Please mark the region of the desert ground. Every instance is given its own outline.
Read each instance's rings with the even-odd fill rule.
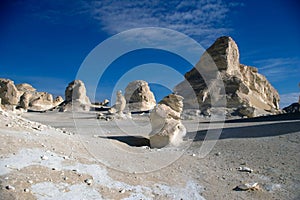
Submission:
[[[55,111],[43,113],[28,112],[19,116],[0,110],[0,136],[1,140],[0,155],[0,199],[6,200],[17,199],[37,199],[41,200],[52,199],[58,200],[77,199],[211,199],[300,199],[300,118],[299,114],[289,114],[249,119],[228,120],[224,123],[216,122],[212,123],[206,117],[182,121],[188,131],[182,144],[178,147],[168,147],[160,149],[150,149],[147,137],[149,125],[149,114],[142,115],[138,114],[132,115],[132,119],[119,119],[108,121],[96,119],[96,112],[70,113],[72,112],[59,113]],[[220,137],[209,153],[203,157],[201,151],[208,129],[223,127]],[[252,190],[242,191],[236,187],[245,183],[258,183],[258,187]],[[250,172],[239,171],[239,167],[247,167],[254,170]]]

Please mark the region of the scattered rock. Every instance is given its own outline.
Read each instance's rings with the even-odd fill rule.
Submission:
[[[101,102],[97,102],[93,103],[93,105],[100,106],[108,106],[108,105],[110,101],[107,99],[106,99]]]
[[[90,185],[94,182],[93,181],[92,179],[85,179],[84,182],[88,184],[86,185]]]
[[[24,190],[25,193],[28,193],[30,190],[26,188]]]
[[[181,114],[183,106],[182,97],[174,94],[170,94],[163,99],[153,110],[150,114],[150,120],[152,128],[150,135],[150,144],[151,148],[160,148],[164,147],[168,145],[172,145],[176,146],[180,144],[182,140],[186,133],[186,129],[181,122]]]
[[[238,47],[234,40],[230,37],[225,36],[217,39],[213,45],[207,49],[193,69],[185,74],[185,81],[177,85],[174,89],[175,92],[184,97],[185,110],[187,108],[201,109],[203,115],[210,115],[212,107],[226,107],[227,116],[235,116],[233,115],[252,117],[269,114],[276,114],[280,112],[279,107],[279,94],[263,75],[259,74],[257,68],[240,64]],[[225,91],[220,89],[223,83]],[[216,94],[213,96],[210,94]]]
[[[218,152],[214,155],[219,156],[221,155],[221,152]]]
[[[126,88],[125,91],[125,98],[127,103],[128,109],[132,112],[139,112],[152,110],[156,105],[156,101],[154,95],[151,91],[149,87],[147,82],[142,80],[135,80],[137,81],[130,82]]]
[[[123,189],[118,192],[122,194],[126,192],[126,190],[124,189]]]
[[[49,159],[46,155],[42,155],[41,158],[43,160],[48,160]]]
[[[15,190],[15,187],[11,186],[12,185],[7,185],[5,188],[8,190]]]
[[[261,190],[261,189],[258,183],[256,182],[254,183],[248,183],[242,184],[236,187],[235,190],[240,190],[245,191],[250,190],[254,191],[252,190]]]
[[[249,172],[250,173],[254,171],[254,170],[248,167],[243,166],[236,169],[239,171],[244,172]]]

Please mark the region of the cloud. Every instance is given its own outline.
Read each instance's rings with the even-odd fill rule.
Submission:
[[[56,24],[62,23],[66,18],[70,24],[75,24],[82,23],[77,20],[71,20],[76,16],[80,16],[87,22],[92,18],[98,23],[99,29],[109,34],[115,34],[132,28],[153,27],[159,27],[172,29],[184,33],[200,42],[207,48],[217,37],[231,33],[232,31],[228,22],[228,13],[234,8],[243,6],[243,4],[238,2],[231,2],[223,0],[170,0],[166,1],[162,0],[141,0],[137,1],[127,0],[79,0],[71,3],[67,0],[57,1],[36,1],[30,0],[26,3],[20,0],[17,3],[24,8],[37,19]]]
[[[292,104],[293,103],[298,102],[300,94],[300,93],[289,93],[287,94],[281,94],[280,97],[280,107],[283,108],[288,106]]]
[[[300,60],[297,58],[272,58],[268,59],[260,60],[253,62],[257,64],[260,71],[263,74],[269,79],[273,82],[277,82],[292,78],[298,78],[300,73]]]
[[[224,34],[228,34],[231,30],[226,22],[227,16],[231,8],[234,7],[239,6],[239,4],[234,4],[226,3],[221,0],[189,0],[182,1],[176,0],[164,1],[156,0],[152,1],[142,0],[138,1],[124,0],[116,0],[112,1],[104,0],[99,1],[94,1],[91,3],[92,7],[91,12],[92,17],[100,22],[103,30],[111,34],[113,34],[133,28],[150,27],[160,27],[173,29],[186,34],[194,38],[199,41],[212,43],[210,41]]]

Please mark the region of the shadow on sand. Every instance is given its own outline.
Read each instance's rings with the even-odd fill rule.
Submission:
[[[285,122],[271,123],[267,124],[257,125],[252,125],[239,127],[225,128],[223,129],[219,139],[240,138],[249,138],[266,137],[282,135],[291,133],[296,132],[300,132],[300,121],[287,121]],[[208,130],[202,130],[200,131],[187,133],[186,138],[187,139],[192,139],[195,141],[201,141],[205,139]],[[211,129],[213,135],[215,129]]]
[[[231,120],[227,120],[226,123],[232,123],[249,122],[256,122],[279,121],[296,120],[300,120],[300,113],[291,113],[289,114],[282,114],[266,116],[251,118],[239,119]]]
[[[135,147],[150,146],[150,142],[148,138],[141,137],[135,136],[109,136],[107,137],[100,137],[102,138],[116,140],[123,143],[127,144],[127,145]]]

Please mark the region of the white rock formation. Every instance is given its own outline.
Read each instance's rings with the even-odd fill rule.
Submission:
[[[18,105],[19,101],[20,94],[16,87],[15,88],[14,82],[8,79],[5,79],[1,78],[0,81],[0,97],[2,100],[2,105],[7,106],[12,108]]]
[[[174,88],[174,92],[178,93],[184,97],[185,108],[199,108],[204,115],[209,114],[212,107],[212,102],[211,95],[212,91],[219,95],[218,99],[214,99],[215,106],[219,106],[226,98],[226,103],[228,115],[235,115],[253,117],[262,114],[270,114],[279,112],[279,94],[263,75],[259,74],[257,68],[243,65],[239,61],[239,50],[234,40],[230,37],[223,36],[217,39],[213,45],[203,54],[200,60],[193,69],[185,74],[185,80]],[[215,81],[219,77],[223,81],[225,92],[221,90],[220,83]],[[193,89],[189,89],[191,85]],[[206,74],[200,74],[199,72],[204,73]]]
[[[22,109],[26,110],[37,111],[45,111],[51,109],[56,106],[57,102],[53,101],[53,98],[51,94],[44,92],[37,92],[35,88],[34,88],[29,84],[25,83],[16,85],[15,86],[13,81],[6,79],[0,79],[0,97],[2,98],[2,102],[8,110],[14,110],[15,107]]]
[[[128,109],[132,112],[148,111],[153,109],[156,105],[156,101],[154,95],[151,91],[149,87],[147,82],[142,80],[135,80],[137,81],[130,82],[126,88],[125,91],[125,98],[127,103]]]
[[[122,115],[124,110],[126,106],[126,102],[125,98],[122,94],[122,91],[117,91],[116,96],[116,102],[114,106],[113,105],[113,109],[115,109],[115,112],[118,114]]]
[[[21,84],[16,85],[16,86],[18,90],[21,95],[19,104],[20,108],[22,108],[26,110],[35,111],[45,111],[53,108],[63,102],[63,101],[62,97],[58,96],[54,101],[52,95],[46,92],[37,92],[36,89],[29,84],[25,83]]]
[[[182,111],[183,105],[183,99],[180,95],[170,94],[163,99],[152,111],[150,115],[150,120],[152,128],[152,131],[150,135],[150,144],[151,148],[161,148],[169,145],[176,146],[180,144],[182,140],[186,133],[186,129],[181,122],[180,116]]]
[[[65,91],[65,104],[61,107],[60,111],[89,111],[90,109],[91,102],[90,101],[86,94],[86,89],[84,83],[80,80],[75,80],[68,84],[68,85]]]

